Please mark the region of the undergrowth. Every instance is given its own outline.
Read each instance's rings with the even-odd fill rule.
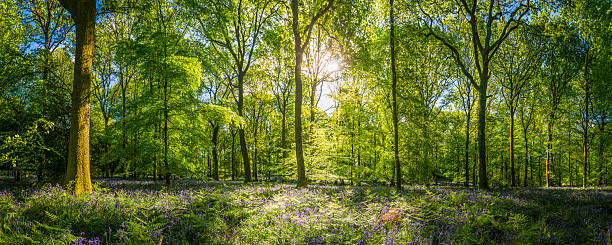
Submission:
[[[401,192],[385,187],[357,187],[315,186],[297,190],[293,186],[264,184],[249,185],[180,181],[169,188],[150,182],[107,181],[98,183],[93,194],[73,196],[59,186],[47,186],[35,189],[0,189],[0,244],[219,244],[486,244],[609,244],[612,227],[612,196],[609,190],[553,189],[519,189],[488,191],[460,188],[430,188],[418,186],[408,187]]]

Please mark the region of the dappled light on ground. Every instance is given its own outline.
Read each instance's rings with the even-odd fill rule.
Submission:
[[[446,244],[466,243],[521,244],[529,243],[560,244],[586,243],[605,244],[610,242],[612,195],[609,189],[543,189],[537,188],[484,191],[454,187],[436,187],[408,186],[402,191],[381,187],[315,186],[302,189],[287,185],[260,184],[248,185],[233,183],[181,180],[169,187],[146,181],[105,180],[96,182],[96,190],[92,195],[72,196],[59,186],[47,186],[41,189],[27,188],[12,189],[3,184],[0,194],[0,244],[22,244],[42,240],[60,243],[100,244],[115,243],[152,243],[173,244],[179,243],[222,244],[425,244],[437,243]]]

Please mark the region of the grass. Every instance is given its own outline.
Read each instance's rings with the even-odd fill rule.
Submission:
[[[181,180],[169,187],[147,181],[96,180],[96,190],[92,195],[72,196],[59,186],[36,188],[8,185],[5,181],[0,187],[0,244],[283,244],[612,244],[612,192],[608,189],[552,189],[530,188],[484,191],[455,187],[438,187],[408,186],[401,192],[385,187],[314,186],[297,190],[293,185],[261,184],[248,185],[233,183]]]

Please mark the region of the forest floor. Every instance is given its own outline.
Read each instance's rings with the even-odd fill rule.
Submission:
[[[85,244],[345,244],[606,244],[612,244],[612,189],[544,188],[521,188],[484,191],[460,187],[440,187],[406,186],[402,192],[388,187],[313,186],[298,190],[292,185],[259,183],[251,185],[225,182],[207,182],[191,180],[179,180],[169,187],[149,181],[95,180],[95,192],[90,195],[72,196],[59,186],[32,187],[12,184],[6,179],[0,179],[0,244],[64,244],[68,243]]]

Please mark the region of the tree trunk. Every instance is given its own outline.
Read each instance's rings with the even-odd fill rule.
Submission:
[[[169,118],[168,97],[168,83],[167,78],[164,78],[163,90],[164,96],[163,104],[164,108],[163,112],[164,120],[163,125],[164,123],[163,130],[164,152],[164,165],[165,179],[166,185],[170,185],[170,172],[168,158],[168,152],[169,148],[168,141],[168,122]]]
[[[525,166],[524,179],[523,186],[526,187],[527,187],[527,179],[529,162],[529,151],[527,134],[527,130],[524,126],[524,132],[525,150]]]
[[[510,183],[511,187],[515,187],[516,185],[515,176],[515,172],[514,151],[514,128],[515,124],[514,119],[514,107],[511,107],[510,110],[511,123],[510,130],[510,176],[511,174]]]
[[[604,150],[604,135],[605,133],[606,115],[604,111],[604,115],[601,116],[600,119],[601,122],[599,128],[599,153],[598,151],[599,159],[599,178],[598,183],[601,187],[602,186],[604,185],[603,178],[604,175],[603,164],[605,162],[603,148]]]
[[[212,176],[214,180],[219,181],[219,166],[218,147],[218,143],[219,125],[215,124],[213,124],[212,141],[213,145],[212,149],[213,165],[213,170],[212,172],[213,176]]]
[[[303,96],[302,87],[301,68],[303,57],[302,41],[300,34],[301,33],[298,29],[299,24],[298,19],[299,15],[298,2],[297,0],[291,0],[292,20],[292,26],[294,37],[295,65],[294,65],[295,95],[295,135],[296,151],[297,173],[297,187],[307,187],[307,182],[305,172],[304,159],[303,155],[302,128],[301,109],[302,111],[302,94]]]
[[[124,76],[122,70],[120,70],[120,80],[122,92],[122,118],[121,122],[122,126],[122,151],[125,155],[125,150],[127,145],[126,130],[127,132],[126,125],[126,107],[125,109],[126,100],[127,84],[125,84],[126,80],[125,82]],[[125,159],[121,158],[119,159],[123,159],[121,163],[122,171],[124,175],[122,177],[126,178],[125,174],[127,170],[126,162]],[[151,90],[153,90],[153,85],[151,82]]]
[[[465,179],[464,186],[466,186],[467,188],[469,181],[469,141],[470,143],[469,137],[470,123],[470,119],[471,113],[468,112],[467,114],[466,125],[466,130],[465,155]]]
[[[478,123],[478,128],[479,166],[479,189],[488,189],[488,182],[486,166],[487,166],[486,149],[486,138],[485,133],[486,113],[487,91],[487,82],[488,78],[485,77],[488,75],[482,75],[486,78],[481,79],[481,83],[479,89],[479,100]]]
[[[68,160],[65,180],[65,184],[69,184],[72,188],[74,194],[89,193],[92,191],[90,172],[89,130],[90,126],[90,90],[92,78],[92,65],[95,36],[96,8],[96,1],[92,0],[71,1],[67,0],[60,0],[61,4],[69,11],[76,25],[76,43],[72,100],[71,122],[68,152]]]
[[[282,113],[281,130],[281,145],[282,155],[283,161],[287,158],[288,154],[287,155],[286,138],[286,130],[287,132],[286,123],[286,111]]]
[[[254,146],[253,165],[253,169],[252,173],[253,179],[254,181],[258,181],[257,172],[257,162],[258,146],[257,144],[258,140],[257,136],[258,130],[258,120],[259,119],[255,118],[254,131]]]
[[[545,179],[546,183],[546,187],[550,187],[549,178],[549,167],[550,163],[552,160],[552,122],[548,122],[547,127],[548,140],[547,143],[546,160]],[[551,116],[554,117],[554,114]]]
[[[399,144],[398,121],[397,94],[397,82],[395,54],[395,46],[394,27],[395,23],[394,14],[394,0],[390,0],[390,44],[391,60],[392,82],[392,103],[393,117],[394,139],[394,158],[395,166],[396,188],[401,189],[402,188],[401,167],[399,159]]]
[[[251,178],[250,162],[249,160],[248,149],[246,145],[245,131],[243,127],[239,127],[239,134],[240,144],[243,162],[244,168],[245,179],[244,180],[246,184],[252,181]],[[243,117],[243,110],[244,78],[244,74],[240,73],[238,76],[238,87],[239,91],[238,96],[238,112],[240,117]]]
[[[231,157],[231,178],[233,182],[236,178],[236,172],[235,155],[235,137],[236,133],[234,132],[232,132],[232,138]]]
[[[588,163],[588,140],[589,118],[589,111],[590,91],[589,89],[590,85],[590,81],[588,77],[588,49],[585,60],[584,72],[585,86],[585,108],[583,120],[583,140],[582,144],[583,152],[583,180],[582,187],[584,188],[588,185],[587,174],[586,170]]]

